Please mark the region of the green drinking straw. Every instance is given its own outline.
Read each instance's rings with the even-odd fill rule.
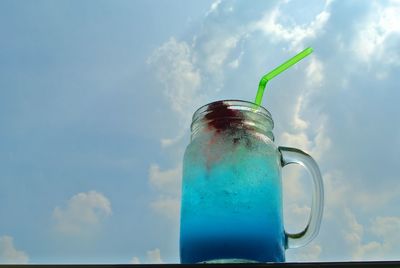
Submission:
[[[261,78],[258,89],[256,97],[255,102],[257,105],[261,105],[263,95],[267,82],[284,71],[292,66],[313,52],[313,49],[310,47],[304,50],[295,56],[288,60],[265,75]]]

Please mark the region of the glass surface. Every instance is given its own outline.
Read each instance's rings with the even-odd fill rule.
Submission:
[[[285,249],[302,246],[308,243],[317,235],[322,216],[323,200],[323,188],[321,175],[318,166],[310,156],[298,149],[282,147],[278,149],[273,142],[272,128],[274,124],[269,112],[264,108],[249,102],[236,100],[225,100],[211,103],[198,109],[193,116],[191,141],[185,151],[183,167],[180,238],[180,254],[182,263],[217,262],[285,262]],[[300,164],[310,171],[314,187],[311,212],[307,226],[303,231],[296,234],[288,234],[284,231],[282,213],[282,198],[281,167],[291,163]]]
[[[282,223],[282,204],[279,157],[276,148],[268,138],[261,139],[253,134],[239,130],[216,133],[212,129],[209,133],[197,136],[190,144],[185,152],[183,175],[181,237],[181,262],[186,263],[193,263],[218,259],[242,259],[262,262],[273,261],[284,261],[284,233]]]

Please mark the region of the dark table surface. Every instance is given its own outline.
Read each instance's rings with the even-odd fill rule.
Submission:
[[[158,268],[181,268],[202,267],[206,266],[210,268],[222,268],[226,267],[243,268],[258,268],[281,267],[291,267],[289,268],[301,267],[303,268],[308,267],[315,268],[319,267],[323,268],[346,267],[358,267],[356,268],[364,267],[368,268],[383,267],[400,267],[400,261],[372,261],[368,262],[320,262],[304,263],[306,262],[298,263],[267,263],[263,264],[259,263],[255,264],[197,264],[193,265],[169,264],[73,264],[58,264],[54,265],[48,264],[9,265],[0,265],[0,267],[15,267],[13,268],[22,267],[28,267],[32,268],[37,267],[57,267],[61,268],[74,267],[80,267],[93,268],[97,267],[102,268],[147,268],[151,267]]]

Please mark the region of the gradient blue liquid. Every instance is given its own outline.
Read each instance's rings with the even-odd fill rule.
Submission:
[[[209,145],[211,138],[202,136],[192,141],[186,150],[184,159],[181,216],[180,253],[182,263],[196,263],[206,261],[229,259],[237,259],[261,262],[284,262],[285,238],[282,220],[282,189],[280,175],[280,161],[276,148],[271,141],[253,136],[227,134],[213,139],[213,144]]]

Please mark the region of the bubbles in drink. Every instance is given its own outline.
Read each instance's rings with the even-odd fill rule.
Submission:
[[[206,132],[192,140],[185,153],[185,158],[183,175],[185,179],[182,195],[181,250],[181,259],[183,263],[193,263],[218,259],[238,259],[265,261],[283,261],[284,236],[282,222],[282,216],[280,184],[280,166],[276,155],[276,148],[269,139],[263,139],[240,127],[227,127],[223,118],[243,120],[239,114],[235,114],[222,105],[220,109],[210,116],[214,121],[209,122],[209,127]],[[219,120],[216,113],[222,113]]]

